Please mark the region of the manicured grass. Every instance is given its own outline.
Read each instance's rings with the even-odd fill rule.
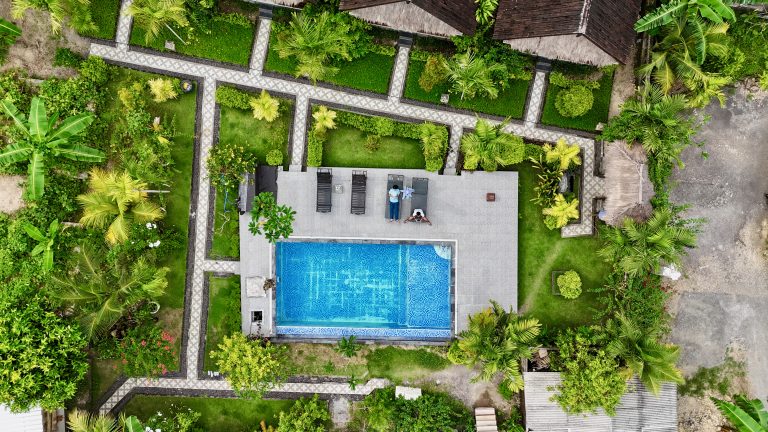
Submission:
[[[237,198],[236,191],[231,191],[227,194],[223,191],[216,190],[216,194],[214,224],[214,230],[211,248],[209,256],[213,258],[239,258],[239,215],[236,200]],[[226,209],[225,206],[225,196],[226,198]]]
[[[177,410],[189,408],[202,414],[198,424],[205,432],[252,432],[260,429],[258,423],[263,420],[269,425],[277,426],[280,411],[288,411],[295,401],[283,400],[252,400],[221,398],[153,396],[138,395],[131,399],[122,412],[128,415],[136,415],[140,420],[144,421],[159,411],[166,415]]]
[[[537,318],[546,325],[560,328],[591,323],[594,314],[593,309],[598,307],[597,295],[587,291],[602,285],[609,271],[609,266],[595,255],[601,244],[596,237],[585,237],[566,239],[561,238],[559,230],[550,230],[544,225],[540,207],[530,201],[534,196],[534,188],[536,180],[536,172],[529,163],[519,165],[519,202],[518,303],[521,313],[526,313]],[[556,270],[576,270],[580,275],[583,286],[583,292],[579,298],[572,301],[551,293],[551,272]]]
[[[266,164],[266,154],[273,149],[280,149],[283,153],[284,166],[288,166],[290,159],[288,155],[288,143],[289,131],[292,124],[293,112],[292,101],[285,99],[280,99],[280,116],[271,123],[253,118],[252,111],[232,108],[222,106],[220,114],[219,142],[224,143],[232,142],[250,148],[256,156],[259,164]]]
[[[526,98],[531,81],[519,80],[510,80],[508,88],[501,91],[496,99],[490,99],[486,97],[480,97],[473,99],[461,100],[458,95],[451,95],[449,99],[449,105],[457,108],[517,119],[522,119],[524,114]],[[410,59],[404,93],[404,98],[437,104],[440,104],[440,95],[448,92],[449,84],[445,83],[434,87],[430,93],[425,91],[418,85],[418,80],[424,68],[425,62],[418,60]]]
[[[131,44],[162,51],[166,51],[164,45],[166,40],[175,41],[176,53],[245,66],[248,66],[255,33],[255,25],[243,26],[219,21],[211,20],[211,34],[198,33],[196,40],[187,40],[185,31],[174,29],[187,43],[183,43],[166,29],[154,40],[148,43],[145,40],[145,31],[134,24],[130,39]]]
[[[390,78],[394,65],[394,57],[375,53],[368,53],[367,55],[349,62],[344,62],[334,65],[340,69],[335,75],[328,77],[322,81],[345,87],[385,94],[388,92]],[[272,32],[267,58],[265,64],[265,70],[290,75],[294,75],[297,63],[292,57],[282,59],[274,49],[276,38]]]
[[[369,353],[366,357],[368,364],[368,369],[372,377],[381,377],[389,379],[395,382],[400,382],[417,378],[424,376],[432,372],[444,369],[452,364],[444,357],[426,349],[408,350],[389,346],[391,347],[379,348]]]
[[[606,73],[600,80],[600,89],[593,90],[594,100],[593,107],[586,113],[579,117],[573,118],[569,118],[561,116],[555,107],[555,103],[557,95],[562,89],[552,85],[548,85],[545,103],[542,111],[541,120],[542,124],[561,127],[561,128],[582,130],[591,132],[595,132],[595,128],[599,122],[606,123],[608,119],[613,81],[613,73]]]
[[[90,2],[90,10],[93,21],[97,28],[96,30],[82,33],[84,35],[109,40],[114,39],[116,35],[117,23],[120,7],[120,0],[96,0]]]
[[[224,278],[209,276],[209,301],[207,321],[207,328],[205,350],[205,370],[217,370],[214,362],[210,357],[210,352],[216,350],[224,337],[240,331],[241,314],[240,309],[240,276],[232,276]]]
[[[91,375],[90,398],[92,410],[98,410],[99,406],[96,405],[103,395],[116,380],[120,374],[120,373],[116,367],[119,362],[116,360],[98,360],[91,363],[91,367],[90,371]]]
[[[336,167],[383,168],[420,169],[425,168],[425,160],[420,144],[417,140],[393,136],[381,138],[379,149],[372,153],[365,148],[366,138],[368,134],[357,129],[344,125],[338,125],[336,129],[328,131],[326,140],[323,149],[323,166]]]

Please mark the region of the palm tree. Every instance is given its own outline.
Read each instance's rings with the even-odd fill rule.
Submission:
[[[108,226],[105,236],[106,240],[111,244],[121,243],[127,240],[130,227],[132,222],[143,223],[155,221],[163,217],[163,212],[160,207],[148,200],[148,196],[145,191],[147,186],[144,182],[131,178],[128,173],[105,172],[99,169],[94,169],[91,173],[89,183],[90,191],[86,194],[78,196],[78,200],[84,208],[84,213],[80,221],[86,227],[104,228]]]
[[[105,158],[104,153],[96,149],[70,142],[90,125],[94,118],[92,114],[85,113],[69,117],[62,121],[56,128],[57,118],[55,114],[51,119],[47,116],[44,102],[35,96],[31,101],[28,119],[24,118],[13,103],[8,100],[0,101],[0,107],[5,114],[10,117],[19,133],[20,138],[5,148],[0,154],[0,165],[8,165],[26,160],[29,162],[28,169],[28,187],[29,197],[34,200],[40,198],[44,193],[46,165],[50,157],[61,157],[76,161],[95,162],[100,162]]]
[[[104,414],[92,415],[78,409],[76,409],[69,414],[67,425],[72,432],[143,432],[144,429],[139,420],[134,416],[126,417],[122,415],[117,423],[110,417]]]
[[[183,43],[187,44],[173,29],[170,25],[171,24],[181,27],[187,27],[189,23],[186,15],[187,13],[185,6],[187,0],[133,0],[127,11],[137,25],[145,30],[145,43],[148,44],[155,39],[160,36],[163,27],[167,29]]]
[[[563,227],[572,219],[577,219],[579,216],[579,212],[578,207],[579,203],[578,199],[574,199],[568,202],[562,194],[557,194],[551,206],[542,210],[542,212],[545,217],[545,225],[550,229],[555,229]]]
[[[325,106],[320,106],[312,115],[314,122],[314,130],[322,133],[328,130],[336,128],[335,120],[337,116],[337,112],[330,110]]]
[[[315,16],[311,17],[305,13],[294,13],[291,21],[287,29],[279,34],[275,48],[281,58],[294,57],[297,61],[296,76],[303,76],[315,81],[334,74],[339,70],[327,64],[331,57],[351,60],[349,49],[353,42],[353,37],[348,25],[338,20],[334,20],[329,12],[325,11]]]
[[[451,91],[460,94],[461,99],[469,98],[471,99],[479,95],[494,99],[498,96],[498,84],[492,79],[493,74],[500,74],[506,72],[506,66],[496,63],[488,65],[482,57],[475,56],[470,50],[464,53],[454,55],[450,61],[445,61],[444,67],[449,80],[452,84]]]
[[[87,336],[93,340],[107,333],[125,313],[143,301],[153,300],[163,295],[167,286],[166,275],[169,269],[152,267],[142,258],[129,265],[118,264],[115,268],[104,269],[102,259],[105,254],[84,244],[79,252],[77,267],[67,278],[53,277],[57,297],[73,307]]]
[[[53,268],[53,260],[54,256],[53,247],[55,244],[59,233],[63,230],[58,220],[55,220],[50,223],[47,231],[47,235],[42,233],[38,228],[27,222],[23,223],[23,228],[30,237],[38,242],[34,249],[31,251],[30,255],[35,256],[41,253],[43,258],[42,267],[44,273],[46,273]]]
[[[713,76],[703,71],[701,66],[710,54],[719,57],[727,54],[728,50],[727,37],[726,33],[729,27],[727,23],[713,24],[703,24],[699,18],[689,20],[682,16],[661,29],[660,40],[654,46],[651,53],[651,62],[638,70],[647,77],[652,77],[661,87],[664,93],[669,93],[676,83],[684,81],[689,89],[695,88],[694,83],[704,83]]]
[[[461,138],[461,150],[464,155],[464,168],[470,170],[476,170],[479,164],[485,171],[495,171],[499,165],[504,166],[512,165],[521,162],[524,156],[524,143],[522,138],[502,131],[507,123],[506,121],[494,126],[484,119],[478,119],[474,132]]]
[[[658,342],[658,333],[657,329],[641,328],[623,315],[617,315],[616,320],[609,321],[608,332],[612,335],[612,339],[607,346],[607,353],[624,360],[628,374],[637,374],[642,383],[654,394],[658,395],[663,382],[672,382],[680,384],[684,382],[681,372],[675,366],[680,354],[679,347]]]
[[[643,32],[657,28],[667,24],[676,19],[683,18],[697,18],[700,16],[715,23],[722,23],[725,21],[735,21],[736,17],[735,13],[730,6],[734,2],[731,0],[673,0],[662,5],[644,16],[635,23],[635,30],[638,32]]]
[[[558,163],[560,171],[564,171],[575,165],[581,165],[581,160],[580,156],[581,149],[577,144],[571,145],[567,144],[564,138],[559,138],[554,147],[549,144],[543,146],[547,163]]]
[[[762,402],[758,399],[748,400],[744,395],[734,395],[735,404],[714,398],[711,399],[722,413],[739,432],[768,432],[768,412],[766,412]]]
[[[475,0],[475,3],[478,5],[476,11],[476,21],[480,24],[487,24],[493,21],[493,17],[496,10],[498,6],[498,0]]]
[[[13,19],[20,19],[28,9],[36,9],[50,12],[51,29],[54,34],[58,34],[61,29],[63,21],[69,16],[72,26],[77,30],[81,32],[95,30],[96,27],[92,20],[90,9],[90,0],[12,0],[12,9],[11,11]]]
[[[681,220],[671,208],[657,208],[650,219],[645,223],[638,223],[630,218],[625,219],[622,227],[618,228],[605,227],[601,228],[601,235],[605,240],[605,246],[598,251],[598,255],[604,258],[607,262],[616,263],[625,272],[633,276],[648,273],[658,273],[661,262],[679,264],[680,257],[685,248],[691,248],[695,246],[696,230],[689,220]]]
[[[262,90],[258,98],[252,97],[249,102],[252,109],[254,118],[267,121],[269,123],[273,122],[278,116],[280,103],[276,98],[272,98],[265,90]]]
[[[537,338],[540,331],[540,324],[536,318],[522,318],[511,312],[506,312],[497,302],[492,301],[490,307],[475,315],[469,317],[469,323],[468,328],[460,333],[449,349],[448,356],[453,363],[465,365],[472,367],[480,364],[481,370],[479,375],[473,379],[473,383],[480,380],[489,381],[498,373],[502,373],[503,377],[500,386],[513,393],[522,389],[524,385],[519,367],[521,358],[531,358]]]

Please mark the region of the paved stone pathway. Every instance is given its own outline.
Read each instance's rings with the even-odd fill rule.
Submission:
[[[271,20],[264,16],[260,17],[248,72],[177,58],[129,50],[131,18],[124,13],[132,0],[123,0],[116,39],[116,47],[93,42],[89,54],[126,65],[197,77],[202,86],[202,99],[198,165],[196,175],[199,180],[196,196],[197,205],[192,214],[195,230],[191,283],[185,295],[189,298],[189,326],[183,330],[187,336],[185,377],[156,379],[130,378],[119,387],[99,409],[103,412],[110,412],[132,389],[205,390],[232,390],[225,380],[207,378],[202,375],[198,364],[202,331],[203,295],[206,272],[239,274],[239,261],[208,260],[206,256],[210,185],[205,162],[213,142],[215,123],[215,89],[220,82],[294,95],[296,99],[292,139],[291,171],[302,170],[306,134],[306,127],[310,101],[345,106],[418,120],[444,124],[450,127],[450,146],[445,168],[445,174],[455,174],[461,136],[465,128],[475,128],[476,115],[410,104],[401,101],[406,75],[410,48],[399,45],[388,98],[378,97],[266,76],[262,73],[268,49]],[[537,70],[524,124],[509,124],[505,130],[531,140],[554,142],[561,137],[582,147],[584,160],[584,179],[583,190],[584,216],[580,224],[567,226],[561,230],[564,237],[592,234],[591,198],[604,195],[603,181],[593,175],[594,155],[594,140],[537,127],[547,74]],[[388,385],[387,380],[373,379],[352,391],[346,383],[288,383],[275,388],[275,393],[365,395],[376,389]]]

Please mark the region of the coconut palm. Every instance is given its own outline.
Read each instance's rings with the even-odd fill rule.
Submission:
[[[461,150],[464,155],[464,169],[475,170],[479,165],[486,171],[495,171],[498,167],[511,165],[521,162],[524,156],[524,143],[522,138],[502,131],[508,122],[505,121],[494,126],[484,119],[478,119],[474,132],[463,136],[461,140]]]
[[[105,268],[102,259],[105,254],[102,250],[96,250],[84,244],[79,250],[77,267],[65,278],[53,276],[55,296],[73,308],[87,336],[93,340],[105,335],[120,318],[132,308],[145,301],[154,300],[163,295],[167,286],[166,276],[168,268],[156,268],[150,265],[142,258],[128,265],[119,264],[112,268]]]
[[[466,52],[454,55],[450,61],[446,60],[444,65],[448,78],[451,83],[451,92],[459,94],[462,101],[466,98],[472,99],[477,96],[486,96],[494,100],[498,95],[498,85],[492,78],[493,74],[498,74],[506,72],[506,66],[498,63],[488,65],[482,57],[475,56],[470,50]]]
[[[656,209],[647,223],[638,223],[630,218],[625,219],[622,227],[618,228],[605,227],[601,228],[601,235],[604,239],[605,246],[598,251],[598,255],[604,258],[607,262],[616,263],[625,272],[633,276],[649,273],[658,273],[661,262],[679,264],[681,255],[685,249],[694,247],[696,239],[696,229],[691,221],[680,219],[672,209],[667,207]]]
[[[28,9],[34,9],[43,10],[49,12],[52,32],[57,35],[60,31],[64,20],[69,16],[72,27],[81,32],[95,30],[96,27],[92,20],[90,9],[90,0],[12,0],[12,7],[11,11],[13,19],[20,19]]]
[[[182,27],[187,27],[189,23],[185,6],[187,0],[133,0],[126,12],[132,17],[136,25],[145,30],[145,43],[147,44],[159,37],[163,29],[167,29],[184,44],[186,43],[173,29],[171,25]]]
[[[279,35],[275,48],[281,58],[295,57],[297,63],[296,76],[303,76],[315,81],[335,74],[339,69],[328,65],[331,57],[351,60],[349,49],[353,42],[353,36],[348,25],[338,20],[333,20],[331,14],[327,11],[311,17],[304,13],[294,13],[291,21],[287,29]]]
[[[662,383],[671,382],[680,384],[684,382],[681,372],[675,366],[680,354],[679,347],[658,342],[658,330],[650,328],[642,328],[622,315],[617,315],[615,319],[609,322],[608,331],[613,337],[607,346],[607,353],[620,358],[624,361],[628,375],[637,374],[642,383],[653,393],[658,395]]]
[[[147,186],[144,182],[134,179],[127,173],[106,172],[95,168],[90,174],[89,193],[76,197],[85,210],[79,222],[88,227],[103,228],[108,227],[105,236],[106,240],[111,244],[121,243],[127,240],[132,222],[143,223],[155,221],[163,217],[163,211],[155,204],[149,201],[146,191]]]
[[[720,411],[739,432],[768,432],[768,412],[766,412],[762,402],[758,399],[749,400],[744,395],[734,395],[734,404],[723,400],[711,398]]]
[[[551,206],[542,210],[542,212],[545,217],[545,225],[550,229],[556,229],[564,226],[572,219],[577,219],[579,216],[579,210],[578,208],[579,202],[576,198],[568,202],[562,194],[557,194]]]
[[[63,230],[58,220],[55,220],[50,223],[46,234],[43,234],[38,228],[27,222],[24,223],[22,227],[29,236],[38,242],[34,249],[30,253],[30,255],[35,256],[42,253],[42,269],[45,274],[53,268],[53,263],[54,253],[53,248],[56,242],[59,233]]]
[[[265,90],[262,90],[258,98],[252,97],[249,102],[252,109],[254,118],[261,120],[264,120],[270,123],[274,121],[279,116],[279,107],[280,105],[279,100],[270,96]]]
[[[547,163],[552,164],[557,164],[560,171],[564,171],[575,165],[581,165],[581,160],[580,156],[581,149],[577,144],[569,145],[564,138],[559,138],[554,147],[550,144],[546,144],[543,146]]]
[[[654,46],[651,52],[651,62],[638,70],[647,77],[652,77],[661,87],[664,93],[669,93],[675,84],[684,81],[689,89],[694,88],[696,83],[702,83],[710,79],[711,75],[703,71],[701,66],[709,55],[713,55],[719,57],[727,54],[728,46],[726,33],[729,27],[727,23],[713,24],[706,24],[697,18],[689,20],[682,16],[661,29],[660,39]]]
[[[328,130],[336,128],[335,120],[337,116],[337,112],[330,110],[325,106],[320,106],[312,115],[314,122],[314,130],[322,133]]]
[[[98,150],[72,142],[74,138],[86,129],[93,121],[93,115],[89,113],[84,113],[67,118],[57,125],[57,116],[48,117],[46,111],[44,102],[35,96],[31,101],[29,114],[26,120],[21,114],[13,103],[8,100],[0,101],[0,107],[5,115],[11,118],[20,138],[8,146],[0,152],[0,165],[7,165],[23,161],[28,161],[28,189],[29,197],[34,200],[40,198],[44,192],[46,169],[46,165],[51,157],[61,157],[76,161],[95,162],[101,162],[104,158],[104,153]]]
[[[524,385],[519,367],[521,358],[531,358],[541,326],[536,318],[522,318],[511,312],[507,312],[497,302],[492,301],[490,307],[469,318],[468,328],[460,333],[449,349],[448,356],[453,363],[474,367],[479,365],[481,369],[480,373],[473,381],[489,381],[498,373],[504,374],[500,386],[513,393],[522,389]]]
[[[698,18],[699,16],[715,23],[722,23],[725,21],[733,21],[737,18],[731,6],[734,2],[731,0],[672,0],[651,11],[635,23],[635,30],[638,32],[644,32],[667,24],[676,19],[684,18]],[[745,3],[743,0],[738,3]]]

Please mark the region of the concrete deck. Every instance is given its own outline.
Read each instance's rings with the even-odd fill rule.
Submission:
[[[490,300],[496,300],[506,308],[517,309],[518,176],[516,172],[476,173],[463,172],[461,176],[440,175],[417,170],[368,169],[366,215],[354,215],[350,214],[352,169],[333,168],[333,185],[342,184],[343,194],[332,194],[333,209],[330,213],[316,213],[316,169],[310,169],[306,172],[280,172],[278,176],[278,202],[290,206],[297,212],[292,238],[346,238],[433,241],[456,241],[456,264],[454,333],[466,328],[469,316],[488,306]],[[274,301],[271,291],[266,297],[254,298],[245,296],[245,280],[250,276],[273,276],[274,248],[262,238],[251,235],[246,229],[250,218],[248,214],[241,216],[240,226],[243,332],[254,333],[256,329],[250,325],[250,310],[265,310],[261,333],[267,335],[273,334]],[[387,174],[401,174],[405,176],[405,185],[409,186],[412,177],[429,177],[428,216],[434,225],[410,223],[389,223],[385,218]],[[404,200],[401,210],[402,220],[410,213],[410,201]],[[485,201],[487,191],[496,193],[496,201],[491,203]]]

